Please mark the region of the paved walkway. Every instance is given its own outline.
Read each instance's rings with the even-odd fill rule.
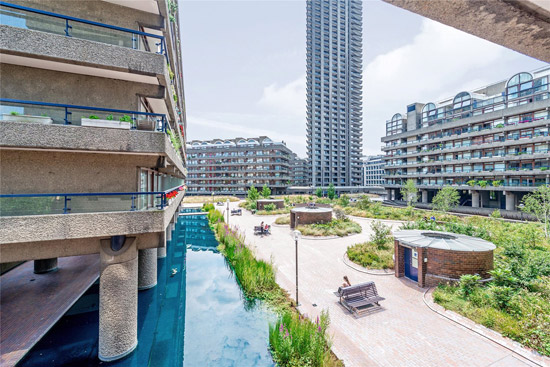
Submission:
[[[371,232],[370,227],[371,219],[352,218],[362,225],[363,233],[345,238],[318,240],[302,239],[299,243],[299,289],[300,311],[314,318],[323,310],[328,310],[331,318],[330,331],[333,335],[333,350],[347,367],[358,366],[489,366],[493,367],[516,366],[537,366],[517,354],[433,312],[423,302],[424,290],[406,279],[366,274],[353,270],[343,263],[343,256],[348,245],[368,240]],[[243,210],[243,216],[230,216],[230,225],[237,225],[246,234],[246,242],[260,258],[273,261],[277,269],[277,282],[295,298],[295,248],[289,227],[272,226],[272,235],[263,237],[253,236],[253,227],[263,221],[271,225],[278,216],[254,216]],[[343,275],[347,275],[352,283],[375,281],[380,295],[386,298],[379,311],[357,318],[340,306],[334,293],[342,282]],[[395,228],[399,226],[399,222],[385,221]],[[550,366],[549,359],[536,358]],[[231,208],[236,207],[239,203],[231,203]]]

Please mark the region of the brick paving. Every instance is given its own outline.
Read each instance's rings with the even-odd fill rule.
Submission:
[[[368,274],[354,270],[343,263],[343,256],[348,245],[368,240],[372,219],[352,218],[362,226],[363,233],[346,238],[322,240],[302,239],[299,243],[299,289],[300,311],[314,318],[323,310],[328,310],[331,318],[330,332],[333,336],[333,351],[348,366],[493,366],[537,366],[525,358],[430,310],[423,301],[424,290],[408,279]],[[257,257],[273,262],[277,270],[277,282],[295,298],[295,245],[288,227],[272,226],[272,235],[262,237],[253,235],[253,227],[262,221],[271,225],[278,216],[254,216],[243,210],[243,216],[230,216],[230,225],[236,225],[245,233],[247,245],[254,249]],[[354,317],[338,303],[338,298],[334,295],[345,274],[353,284],[368,281],[375,281],[380,295],[386,298],[380,310],[358,318]],[[550,359],[535,356],[534,360],[540,365],[550,365]],[[384,220],[394,228],[399,227],[399,222]],[[531,351],[521,348],[528,356]],[[231,208],[236,207],[239,203],[231,203]],[[497,338],[505,339],[496,332]]]

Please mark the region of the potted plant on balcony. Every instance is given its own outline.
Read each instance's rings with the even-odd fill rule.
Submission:
[[[494,187],[498,187],[501,186],[502,182],[501,180],[493,180],[492,182],[492,186]]]
[[[31,123],[52,124],[53,120],[49,117],[45,115],[40,116],[34,115],[29,115],[21,114],[15,111],[10,112],[12,113],[2,115],[2,121],[27,122]]]
[[[469,180],[468,182],[467,180],[467,185],[471,187],[472,187],[476,186],[477,182],[476,180]]]
[[[106,116],[108,117],[104,119],[100,119],[97,115],[91,115],[87,118],[82,117],[81,122],[81,126],[96,127],[111,128],[126,129],[130,129],[133,122],[132,117],[125,115],[119,119],[119,121],[114,120],[112,115]]]

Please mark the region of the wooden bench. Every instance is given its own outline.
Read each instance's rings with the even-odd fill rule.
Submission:
[[[341,304],[352,313],[360,314],[367,309],[362,307],[375,304],[380,307],[379,302],[385,299],[385,298],[379,296],[374,282],[361,283],[361,284],[344,287],[340,287],[338,290],[338,294],[340,298],[340,304]]]
[[[237,215],[241,216],[242,214],[242,209],[232,209],[231,211],[231,215]]]
[[[266,235],[270,234],[270,229],[271,227],[269,225],[267,229],[265,229],[265,226],[262,230],[262,226],[254,226],[254,235]]]

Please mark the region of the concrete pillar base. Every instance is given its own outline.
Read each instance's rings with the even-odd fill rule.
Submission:
[[[50,258],[48,259],[34,260],[34,273],[37,274],[42,274],[52,272],[57,270],[58,268],[58,259],[56,258]]]
[[[161,233],[160,237],[160,241],[159,246],[157,249],[157,258],[166,258],[167,254],[167,246],[166,237],[165,233]]]
[[[132,352],[137,347],[137,307],[138,259],[137,242],[135,237],[115,236],[109,239],[101,240],[100,258],[101,260],[99,308],[99,351],[98,356],[101,361],[113,361],[124,357]]]
[[[139,250],[138,257],[138,290],[144,290],[149,289],[157,285],[157,248],[147,249]]]
[[[421,198],[422,202],[423,203],[428,203],[428,192],[427,190],[423,190],[421,191],[422,199]]]
[[[166,241],[171,241],[172,239],[172,225],[171,223],[167,226],[166,231]]]
[[[515,194],[510,192],[506,192],[505,195],[506,199],[506,204],[505,209],[508,210],[512,211],[516,210],[516,206],[515,203],[516,199],[516,195]]]
[[[478,191],[472,191],[472,207],[477,208],[479,207],[480,201],[480,195]]]

